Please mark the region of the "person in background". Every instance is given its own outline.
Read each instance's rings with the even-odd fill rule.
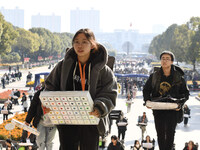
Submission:
[[[182,121],[182,108],[184,104],[189,98],[189,91],[187,87],[186,82],[184,79],[184,74],[183,70],[179,67],[172,64],[174,63],[175,57],[173,53],[169,51],[164,51],[160,54],[161,66],[158,70],[151,74],[144,86],[143,91],[143,95],[145,104],[146,106],[146,103],[151,101],[154,99],[161,97],[167,97],[169,96],[173,98],[180,99],[182,99],[177,104],[179,107],[175,110],[153,110],[154,121],[157,134],[159,149],[162,150],[169,150],[173,149],[175,132],[177,124],[181,119]],[[150,109],[152,108],[148,107],[146,107]]]
[[[43,111],[41,102],[39,97],[40,93],[40,92],[44,90],[44,86],[36,92],[33,97],[33,99],[29,108],[28,113],[25,120],[25,124],[28,125],[33,121],[33,126],[40,132],[39,136],[36,137],[36,141],[38,148],[38,150],[44,150],[45,148],[48,150],[53,150],[53,140],[55,136],[56,131],[56,127],[53,125],[47,125],[45,124],[44,113]]]
[[[124,150],[124,146],[119,142],[117,136],[113,135],[111,137],[111,143],[108,145],[107,150]]]
[[[9,64],[9,73],[11,73],[11,70],[12,68]]]
[[[138,117],[138,124],[142,132],[142,139],[143,141],[145,130],[146,132],[146,128],[148,120],[146,114],[146,112],[143,112],[143,115]]]
[[[16,89],[14,93],[14,101],[15,105],[19,105],[18,99],[21,95],[20,91],[17,89]]]
[[[193,141],[189,141],[189,142],[185,144],[185,146],[183,150],[197,150],[197,148],[198,150],[197,145],[195,145]]]
[[[22,100],[21,100],[24,110],[24,112],[27,112],[28,106],[27,98],[25,93],[22,93],[23,97],[22,95]]]
[[[12,103],[16,104],[15,103],[14,98],[13,97],[15,92],[13,88],[12,89],[11,94],[10,95]]]
[[[138,89],[136,84],[135,82],[132,88],[133,93],[132,91],[133,94],[133,99],[135,99],[136,98]]]
[[[29,70],[27,77],[27,79],[26,83],[30,82],[32,79],[32,74]]]
[[[32,101],[33,95],[34,95],[34,91],[32,87],[30,87],[28,91],[30,101]]]
[[[149,135],[147,135],[145,140],[141,140],[143,141],[141,142],[144,150],[154,150],[155,144],[155,140],[153,139],[152,141]],[[143,143],[148,143],[152,144],[152,147],[148,147],[148,148],[144,146],[143,147]]]
[[[1,112],[3,115],[3,121],[8,120],[9,111],[8,102],[4,102],[4,105],[2,107]]]
[[[121,144],[122,143],[124,143],[125,135],[127,129],[128,121],[126,117],[125,119],[123,112],[122,113],[119,120],[116,121],[116,122],[118,129],[118,139],[119,141],[122,134]]]
[[[130,93],[131,92],[127,92],[126,107],[127,105],[127,112],[128,114],[131,110],[131,107],[133,103],[133,99]]]
[[[135,146],[131,146],[131,150],[144,150],[140,144],[139,140],[135,140],[134,145]]]
[[[81,150],[97,150],[99,142],[99,136],[104,136],[107,131],[106,126],[109,124],[108,117],[109,114],[116,104],[117,90],[117,83],[113,71],[107,66],[108,58],[108,53],[106,49],[100,44],[96,40],[93,32],[89,29],[81,29],[76,32],[72,40],[72,48],[66,52],[64,59],[59,62],[53,69],[50,73],[45,81],[45,91],[89,91],[92,98],[94,102],[94,106],[93,110],[89,114],[94,116],[100,119],[99,124],[97,125],[56,125],[59,133],[60,146],[60,150],[76,150],[80,147]]]
[[[6,83],[5,75],[4,75],[1,77],[2,89],[5,89],[5,81]]]
[[[6,150],[17,150],[17,146],[14,145],[10,139],[6,139],[5,142],[6,146]]]
[[[190,109],[189,108],[185,103],[183,111],[184,113],[184,126],[187,126],[188,120],[190,117]]]
[[[26,149],[28,149],[37,150],[38,146],[37,148],[36,139],[36,135],[33,134],[25,130],[23,130],[22,135],[20,142],[25,143],[31,143],[34,145],[27,146]],[[32,125],[29,126],[32,127]]]
[[[8,98],[9,99],[5,102],[8,104],[8,109],[11,110],[12,108],[12,101]]]

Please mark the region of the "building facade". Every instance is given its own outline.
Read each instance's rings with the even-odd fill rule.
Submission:
[[[4,19],[8,22],[9,22],[15,26],[22,28],[24,28],[24,11],[23,9],[19,9],[17,6],[15,9],[5,9],[2,7],[1,6],[0,11],[4,17]]]
[[[40,27],[50,30],[52,32],[56,32],[60,33],[61,31],[61,16],[57,16],[53,14],[53,15],[48,16],[37,14],[39,15],[35,15],[31,17],[31,27]]]
[[[95,33],[101,32],[100,31],[100,12],[101,11],[92,9],[90,10],[81,10],[78,8],[74,10],[71,10],[70,13],[70,31],[71,33],[75,33],[78,30],[82,28],[89,28]]]

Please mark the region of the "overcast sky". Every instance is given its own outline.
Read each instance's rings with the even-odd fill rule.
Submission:
[[[62,25],[61,26],[61,32],[69,32],[70,10],[78,8],[84,10],[94,8],[92,9],[100,10],[100,28],[105,32],[111,32],[115,29],[130,29],[130,23],[132,23],[132,29],[138,30],[142,33],[152,33],[152,26],[158,24],[165,26],[166,28],[172,24],[175,23],[180,25],[186,23],[193,16],[195,17],[200,16],[200,0],[0,0],[0,7],[4,7],[6,9],[10,9],[18,7],[20,9],[24,9],[25,13],[25,28],[29,28],[30,26],[31,15],[36,15],[40,13],[42,15],[51,15],[53,14],[61,16]]]

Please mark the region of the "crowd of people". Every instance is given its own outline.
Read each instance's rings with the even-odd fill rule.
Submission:
[[[106,126],[109,125],[109,114],[116,105],[117,92],[117,83],[114,76],[112,68],[107,63],[108,55],[106,50],[103,45],[99,44],[95,39],[93,32],[88,29],[80,29],[74,36],[72,40],[72,48],[67,50],[65,58],[56,65],[50,73],[41,88],[36,91],[29,87],[28,94],[23,93],[21,94],[18,89],[12,90],[11,99],[5,102],[0,112],[8,112],[3,114],[3,120],[8,119],[8,114],[11,113],[12,107],[10,104],[19,105],[19,101],[23,107],[23,111],[28,113],[24,123],[29,126],[34,126],[41,133],[38,137],[24,130],[22,136],[21,142],[33,144],[27,146],[28,149],[36,149],[43,150],[45,149],[52,150],[53,146],[53,140],[55,136],[56,130],[58,130],[60,145],[60,150],[98,150],[99,144],[99,136],[105,136],[106,130]],[[144,105],[149,109],[153,109],[146,104],[153,101],[154,98],[171,96],[183,100],[178,102],[178,108],[175,110],[153,110],[153,114],[155,123],[155,127],[157,134],[157,141],[149,135],[144,135],[148,121],[145,111],[141,116],[138,116],[137,124],[141,130],[141,140],[135,140],[134,145],[129,148],[132,150],[154,150],[156,141],[160,150],[170,150],[174,149],[174,143],[175,129],[178,122],[177,118],[178,117],[183,107],[185,116],[183,117],[185,126],[187,125],[190,114],[190,110],[185,103],[189,97],[189,92],[186,85],[181,68],[173,65],[175,57],[170,51],[165,51],[160,55],[161,65],[162,67],[157,72],[153,72],[149,78],[126,78],[125,80],[119,79],[120,83],[125,85],[123,91],[125,90],[126,96],[127,113],[131,112],[131,106],[137,97],[137,91],[142,91],[143,93]],[[84,91],[86,90],[90,91],[91,96],[94,101],[94,107],[90,114],[100,119],[100,123],[97,125],[57,125],[51,124],[47,114],[51,111],[49,108],[44,107],[41,103],[39,96],[42,91]],[[106,148],[109,150],[125,150],[125,140],[128,124],[128,118],[125,117],[123,111],[115,122],[118,130],[118,136],[114,135],[111,136],[111,141]],[[127,60],[125,64],[117,60],[115,72],[120,73],[133,73],[148,74],[148,70],[144,68],[145,61],[140,61],[133,63]],[[184,149],[195,150],[199,147],[192,141],[190,141],[186,144]],[[7,147],[13,147],[12,141],[8,139],[6,142]],[[32,74],[29,72],[27,76],[27,82],[31,80]],[[30,108],[28,104],[29,99],[31,103]],[[21,101],[18,99],[22,95]]]

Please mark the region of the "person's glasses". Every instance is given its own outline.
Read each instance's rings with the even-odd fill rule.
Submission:
[[[86,41],[78,42],[80,41],[75,41],[73,44],[76,46],[82,45],[80,46],[85,46],[90,44],[90,42]]]
[[[161,61],[167,61],[167,62],[172,60],[169,58],[161,58]]]

